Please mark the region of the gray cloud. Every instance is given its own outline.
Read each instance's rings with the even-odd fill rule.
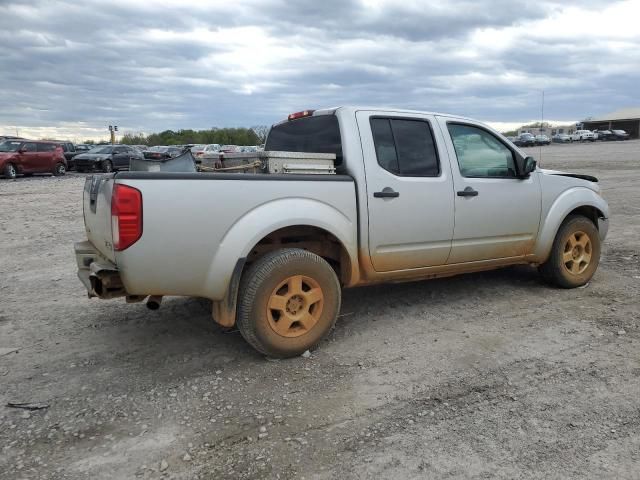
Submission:
[[[118,0],[110,2],[34,1],[5,0],[0,7],[0,131],[10,126],[78,128],[80,132],[116,123],[124,130],[152,132],[167,129],[247,125],[275,122],[288,112],[304,108],[363,103],[454,112],[494,121],[515,121],[537,117],[540,91],[546,89],[549,117],[578,118],[633,104],[637,94],[640,37],[624,38],[631,48],[620,47],[605,35],[591,39],[565,37],[561,31],[542,37],[531,30],[535,22],[563,12],[571,3],[549,0],[536,3],[518,0],[442,2],[406,0],[402,2],[248,0],[233,2],[142,2]],[[511,29],[516,39],[511,44],[477,45],[475,33]],[[574,3],[584,9],[602,8],[601,2],[582,1]]]

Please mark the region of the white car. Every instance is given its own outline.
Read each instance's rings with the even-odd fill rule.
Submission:
[[[571,137],[571,141],[578,141],[582,142],[585,141],[589,141],[594,142],[596,139],[596,137],[592,131],[586,130],[578,130],[572,134]]]

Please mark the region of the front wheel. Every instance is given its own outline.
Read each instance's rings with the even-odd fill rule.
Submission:
[[[102,171],[105,173],[109,173],[113,171],[113,165],[111,161],[110,160],[106,160],[102,162]]]
[[[63,163],[59,162],[54,166],[53,173],[54,176],[61,176],[65,175],[66,171],[66,167]]]
[[[242,335],[248,343],[261,353],[273,357],[285,358],[299,355],[317,345],[335,324],[341,306],[341,291],[337,276],[333,269],[324,259],[313,253],[300,249],[281,249],[269,253],[259,259],[243,274],[239,295],[237,323]]]
[[[601,249],[599,233],[592,221],[583,216],[575,215],[568,217],[561,226],[554,241],[549,259],[538,268],[543,278],[549,283],[562,288],[574,288],[584,285],[590,281],[598,267]]]

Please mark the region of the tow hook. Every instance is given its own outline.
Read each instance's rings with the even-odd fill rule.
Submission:
[[[149,296],[146,305],[150,310],[158,310],[160,307],[162,300],[163,296]]]

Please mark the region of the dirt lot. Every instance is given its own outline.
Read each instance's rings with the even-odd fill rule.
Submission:
[[[531,268],[516,268],[433,281],[358,289],[345,292],[341,318],[329,339],[311,357],[272,362],[256,354],[237,333],[225,333],[211,321],[205,302],[194,299],[167,299],[157,313],[122,301],[89,300],[75,274],[72,242],[83,238],[80,198],[84,176],[38,177],[0,182],[0,475],[3,480],[27,478],[304,478],[308,479],[415,478],[593,478],[640,479],[640,141],[601,144],[561,145],[532,149],[544,166],[599,176],[614,216],[599,271],[587,288],[565,291],[545,287]],[[49,408],[32,412],[4,407],[9,402],[47,402]]]

